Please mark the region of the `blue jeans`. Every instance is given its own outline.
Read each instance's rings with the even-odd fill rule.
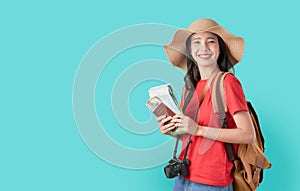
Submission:
[[[174,186],[173,191],[233,191],[233,185],[231,184],[227,186],[219,187],[221,186],[214,186],[202,184],[197,183],[186,180],[181,176],[179,176],[175,178],[175,182]]]

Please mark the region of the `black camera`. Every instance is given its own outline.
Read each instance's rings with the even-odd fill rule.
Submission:
[[[164,169],[165,174],[167,178],[174,178],[174,177],[182,175],[183,176],[188,176],[189,174],[189,169],[190,161],[186,159],[182,160],[181,160],[177,158],[172,158],[169,162],[169,163]]]

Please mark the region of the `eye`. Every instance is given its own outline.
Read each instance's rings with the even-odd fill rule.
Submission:
[[[195,40],[194,42],[193,40],[193,44],[199,44],[201,42],[199,40]]]
[[[215,42],[215,40],[209,40],[208,43],[210,44],[214,44]]]

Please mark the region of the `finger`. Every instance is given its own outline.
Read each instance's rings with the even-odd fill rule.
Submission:
[[[169,116],[167,117],[166,118],[161,120],[160,123],[160,125],[164,125],[165,124],[173,118],[170,116]]]
[[[184,128],[183,123],[175,123],[174,126],[176,126],[178,128],[183,128],[183,126]]]
[[[174,119],[181,119],[183,116],[181,114],[177,114],[172,117]]]
[[[162,125],[158,128],[160,128],[160,131],[169,131],[167,130],[171,128],[176,124],[172,123],[169,123],[165,125]]]
[[[170,126],[164,129],[161,129],[161,131],[163,134],[167,134],[171,131],[175,131],[173,130],[177,129],[177,127],[173,125],[171,126]]]
[[[175,125],[175,123],[168,122],[168,123],[164,125],[164,128],[167,128],[171,127]]]
[[[182,119],[181,118],[177,119],[179,118],[171,118],[173,119],[169,122],[176,123],[182,123]]]
[[[159,122],[163,119],[167,117],[166,115],[162,115],[160,116],[159,116],[155,119]]]
[[[162,130],[165,131],[170,128],[171,128],[176,124],[174,123],[169,123],[171,122],[168,123],[160,126],[161,131]]]

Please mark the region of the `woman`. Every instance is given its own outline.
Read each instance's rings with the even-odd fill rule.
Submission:
[[[233,35],[213,20],[204,18],[196,21],[190,25],[188,29],[179,29],[175,34],[171,43],[165,46],[165,51],[171,63],[187,71],[186,78],[189,78],[195,89],[194,94],[185,109],[183,114],[170,117],[158,117],[160,131],[165,135],[179,127],[187,133],[182,135],[183,147],[179,159],[183,158],[186,143],[190,134],[192,141],[187,154],[187,158],[190,162],[189,169],[190,173],[187,177],[178,176],[175,180],[174,191],[185,190],[224,190],[229,191],[234,189],[232,185],[233,179],[231,172],[233,164],[227,157],[224,143],[234,143],[236,150],[238,144],[248,144],[253,142],[255,138],[255,134],[253,125],[249,115],[245,97],[239,80],[232,74],[226,75],[224,82],[225,95],[228,112],[226,114],[228,122],[228,129],[218,128],[218,119],[213,112],[212,106],[211,87],[207,92],[200,107],[196,104],[198,99],[206,85],[219,71],[228,72],[235,64],[241,60],[244,48],[244,42],[242,38]],[[181,107],[183,106],[183,102],[181,102]]]

